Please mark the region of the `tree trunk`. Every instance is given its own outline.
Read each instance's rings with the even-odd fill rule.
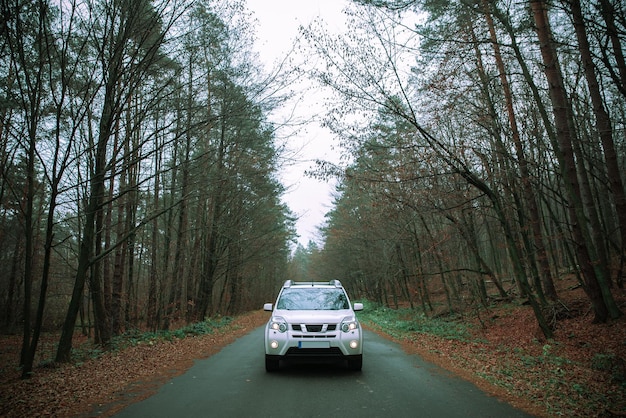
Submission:
[[[21,234],[18,235],[15,240],[15,244],[12,256],[11,268],[9,278],[9,284],[7,296],[5,316],[5,323],[8,329],[12,330],[16,324],[14,324],[15,319],[13,318],[14,310],[18,307],[13,305],[18,303],[14,302],[15,296],[19,286],[17,278],[19,265],[22,261],[22,251],[21,253],[22,245]]]
[[[411,309],[414,309],[414,304],[412,296],[410,291],[409,284],[409,271],[407,267],[403,252],[402,246],[398,243],[396,243],[395,246],[397,256],[400,269],[400,284],[402,287],[402,291],[406,298],[409,303]]]
[[[34,245],[34,193],[35,185],[34,160],[35,156],[36,126],[33,126],[29,133],[29,148],[27,154],[27,178],[26,205],[24,212],[24,235],[25,239],[24,276],[23,282],[24,288],[23,319],[23,334],[20,364],[23,366],[27,358],[31,356],[29,350],[31,335],[31,325],[32,283],[33,279]],[[31,126],[36,122],[31,121]]]
[[[48,42],[48,34],[46,29],[48,25],[48,10],[47,3],[43,1],[37,1],[37,13],[31,18],[36,19],[37,28],[35,49],[37,61],[33,60],[34,70],[25,57],[26,48],[22,42],[21,37],[28,31],[27,24],[22,21],[19,16],[14,17],[15,32],[9,34],[21,38],[10,41],[7,46],[12,55],[12,60],[18,61],[23,70],[26,83],[20,85],[21,102],[25,114],[27,128],[26,167],[26,185],[24,207],[21,208],[24,216],[24,239],[25,244],[24,273],[23,334],[20,364],[25,366],[25,362],[34,357],[34,353],[30,351],[32,326],[31,320],[32,298],[32,286],[34,274],[34,266],[36,225],[34,208],[35,202],[35,190],[37,186],[35,164],[37,138],[42,109],[43,79],[45,62],[45,49]],[[2,12],[8,12],[3,5]],[[24,377],[29,374],[25,372]],[[32,368],[32,364],[27,366]]]
[[[78,256],[78,264],[73,291],[57,349],[56,362],[69,362],[71,358],[72,341],[76,319],[83,295],[85,282],[91,265],[91,259],[94,253],[96,232],[95,227],[96,217],[102,208],[102,203],[105,190],[105,182],[107,169],[106,158],[107,145],[111,135],[113,125],[116,118],[116,95],[122,61],[122,48],[117,47],[108,68],[108,78],[105,88],[104,102],[100,121],[98,139],[94,156],[95,164],[90,181],[88,202],[85,213],[85,224]],[[94,282],[92,292],[96,292],[97,299],[101,297],[99,283]],[[104,305],[94,307],[94,314],[99,315],[104,314]],[[96,318],[96,322],[104,320],[102,318]]]
[[[149,330],[156,331],[158,324],[157,316],[158,308],[157,306],[158,302],[158,263],[161,257],[158,254],[158,235],[159,227],[158,216],[152,222],[152,227],[151,240],[150,244],[152,251],[151,255],[150,272],[148,280],[147,321],[147,326]],[[160,152],[156,152],[154,161],[156,174],[155,179],[153,195],[153,210],[158,213],[160,202],[159,196],[160,190],[160,168],[161,170]],[[160,148],[157,145],[156,149]]]
[[[125,231],[129,232],[134,230],[137,220],[137,210],[139,203],[138,180],[140,169],[140,161],[138,157],[139,147],[137,135],[132,136],[134,142],[127,141],[128,154],[127,175],[127,191],[125,202]],[[122,285],[126,285],[125,299],[120,300],[120,306],[124,301],[124,316],[127,323],[137,326],[138,314],[138,303],[139,303],[135,280],[135,259],[136,235],[133,231],[129,236],[125,244],[126,248],[124,255],[125,262],[124,263],[126,282],[119,282],[121,295]],[[141,267],[141,258],[138,263]],[[137,276],[141,275],[137,272]]]
[[[186,277],[186,272],[192,269],[187,266],[183,267],[183,265],[188,263],[183,263],[184,254],[188,247],[185,233],[188,222],[188,207],[187,196],[189,191],[190,171],[190,159],[192,138],[191,134],[192,128],[193,86],[189,82],[186,100],[186,111],[187,117],[183,126],[185,134],[185,139],[183,156],[181,165],[182,175],[180,190],[180,205],[178,215],[177,225],[176,246],[172,276],[169,293],[168,308],[166,317],[168,321],[171,316],[176,314],[181,315],[183,310],[188,309],[185,303],[188,297],[187,291],[183,292],[183,286],[187,287],[188,281]],[[193,79],[193,63],[191,55],[188,62],[189,79]],[[176,182],[178,171],[176,170],[171,182]],[[192,257],[188,257],[189,262]]]
[[[488,0],[482,0],[486,19],[488,25],[496,62],[505,99],[508,118],[521,176],[522,188],[528,208],[529,221],[531,225],[534,248],[540,270],[543,292],[547,298],[554,301],[558,298],[552,275],[541,227],[541,218],[537,202],[537,198],[533,190],[530,172],[528,168],[528,164],[522,144],[514,110],[514,102],[505,67],[491,14]],[[534,257],[532,253],[533,248],[529,248],[531,261]]]
[[[610,118],[602,99],[602,95],[596,75],[586,31],[585,25],[579,0],[570,0],[574,25],[576,32],[579,48],[596,121],[596,128],[602,144],[611,193],[614,199],[615,208],[618,220],[621,244],[620,255],[624,257],[626,242],[626,197],[617,155],[613,138],[613,131]]]
[[[116,247],[113,259],[113,271],[111,281],[111,294],[110,311],[112,335],[120,335],[123,329],[122,324],[123,320],[122,313],[122,304],[125,266],[128,240],[125,240]],[[130,159],[128,141],[124,143],[124,154],[119,181],[119,188],[122,195],[116,200],[115,209],[117,214],[116,233],[117,238],[122,237],[128,232],[125,228],[128,226],[125,215],[125,206],[129,197],[127,193],[128,185],[127,181]]]
[[[102,193],[104,189],[103,184],[104,176],[102,172],[100,175],[94,175],[91,181],[89,202],[86,212],[85,225],[82,236],[78,258],[78,265],[71,299],[63,326],[61,335],[57,349],[56,358],[56,362],[69,362],[71,358],[72,341],[76,319],[83,295],[86,278],[90,266],[90,262],[93,251],[93,247],[95,224],[95,216],[99,206],[98,193]],[[101,164],[96,164],[97,170],[102,170]]]
[[[228,315],[235,315],[240,311],[242,304],[242,290],[240,273],[239,268],[241,264],[241,249],[238,242],[235,240],[230,240],[228,248],[228,253],[226,277],[226,283],[230,283],[230,297],[227,309]]]
[[[114,316],[113,307],[113,282],[116,273],[115,268],[115,263],[119,248],[115,249],[113,261],[109,255],[103,261],[103,281],[104,303],[105,309],[109,314],[112,335],[119,335],[119,330],[118,326],[119,322]],[[113,213],[116,207],[114,204],[115,180],[115,176],[110,177],[107,198],[109,202],[106,206],[106,211],[104,223],[104,246],[106,252],[111,248],[112,221]],[[113,155],[118,155],[119,143],[119,121],[114,132]],[[111,172],[116,173],[116,160],[114,157],[111,163]],[[123,188],[121,178],[119,184],[120,189]],[[121,177],[123,178],[124,172],[123,167]],[[111,272],[111,264],[113,264],[113,269]],[[119,226],[119,218],[117,223]],[[118,230],[118,237],[120,231]]]
[[[568,209],[572,224],[572,232],[576,245],[576,252],[585,283],[585,290],[592,303],[596,322],[607,322],[609,311],[602,294],[609,288],[606,280],[596,268],[597,257],[587,230],[587,223],[584,212],[577,175],[577,171],[572,144],[574,133],[572,127],[570,112],[570,107],[567,97],[548,19],[547,6],[543,0],[531,0],[530,2],[544,64],[544,70],[549,86],[549,91],[553,109],[559,149],[554,151],[559,155],[559,161],[568,198]]]
[[[433,312],[432,302],[431,304],[426,278],[423,272],[423,261],[419,238],[416,229],[416,225],[412,222],[411,229],[411,235],[413,239],[414,254],[416,259],[415,265],[417,270],[415,274],[417,278],[417,284],[420,297],[420,301],[424,314],[428,316],[428,312]]]
[[[104,346],[108,345],[111,335],[109,312],[107,310],[105,304],[105,298],[103,282],[103,270],[102,265],[104,261],[100,256],[102,253],[103,241],[104,212],[105,206],[101,204],[104,202],[105,182],[103,177],[102,191],[102,195],[96,215],[95,220],[94,255],[96,260],[91,265],[89,280],[89,289],[93,301],[95,333],[96,337],[95,342]]]

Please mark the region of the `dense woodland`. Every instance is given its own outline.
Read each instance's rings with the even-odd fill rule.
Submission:
[[[345,169],[321,162],[317,175],[337,175],[341,180],[333,209],[327,214],[323,249],[317,253],[320,276],[339,275],[365,298],[389,305],[400,299],[428,314],[435,310],[430,297],[434,285],[444,290],[447,312],[485,307],[493,300],[523,299],[531,305],[544,336],[550,337],[561,306],[554,281],[573,274],[588,297],[595,322],[607,322],[623,315],[613,293],[623,291],[626,233],[626,201],[624,191],[626,96],[626,10],[623,2],[605,0],[584,2],[578,0],[511,2],[477,1],[360,1],[371,6],[353,14],[350,36],[333,39],[314,26],[305,32],[311,48],[324,60],[312,74],[335,92],[326,122],[343,142],[351,163]]]
[[[626,8],[619,0],[488,1],[484,0],[354,0],[346,10],[349,24],[344,35],[331,38],[320,21],[305,28],[295,48],[312,60],[293,67],[286,61],[278,73],[266,74],[253,54],[254,24],[242,1],[188,0],[87,0],[81,1],[1,0],[0,85],[0,328],[24,334],[21,362],[26,377],[31,371],[41,331],[60,331],[56,362],[70,361],[74,332],[84,332],[106,347],[115,336],[137,329],[167,329],[181,323],[256,309],[273,296],[283,279],[341,279],[354,296],[393,306],[400,299],[429,315],[436,311],[430,295],[434,287],[444,289],[447,312],[480,308],[496,300],[524,299],[531,305],[544,335],[551,336],[559,297],[554,282],[573,274],[587,296],[596,322],[608,322],[623,315],[614,295],[622,291],[626,252],[626,199],[623,174],[626,163]],[[289,82],[295,76],[311,78],[327,93],[325,124],[342,144],[344,166],[321,161],[309,174],[338,182],[336,197],[317,243],[291,251],[295,237],[294,216],[281,200],[284,189],[278,175],[285,154],[269,116],[288,95]]]

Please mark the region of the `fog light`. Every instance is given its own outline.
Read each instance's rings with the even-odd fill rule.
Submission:
[[[271,340],[270,347],[273,349],[277,349],[279,345],[277,341],[273,340],[272,342]]]
[[[358,346],[358,342],[357,340],[353,340],[349,342],[351,343],[349,344],[352,349],[356,349]]]

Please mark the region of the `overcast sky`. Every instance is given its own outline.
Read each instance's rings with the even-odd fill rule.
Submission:
[[[337,151],[332,149],[334,142],[332,135],[327,131],[317,126],[309,126],[290,140],[292,150],[299,150],[292,163],[283,173],[283,181],[288,190],[284,197],[285,202],[299,219],[296,225],[300,243],[306,247],[309,240],[318,241],[317,229],[324,221],[324,214],[331,208],[334,185],[305,177],[304,171],[313,167],[313,160],[318,159],[336,161],[338,157]],[[347,5],[347,0],[247,0],[248,6],[258,21],[257,31],[258,37],[256,48],[268,69],[289,52],[298,33],[299,26],[306,26],[317,17],[323,19],[329,29],[340,31],[344,29],[343,8]],[[313,111],[319,113],[324,110],[318,108],[315,103],[300,102],[296,110],[302,118],[307,118],[307,112]]]

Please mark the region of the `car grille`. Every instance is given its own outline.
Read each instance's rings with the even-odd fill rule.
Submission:
[[[323,332],[324,328],[324,324],[292,324],[291,326],[293,331],[316,332]],[[335,331],[338,325],[335,324],[328,324],[325,331]]]

